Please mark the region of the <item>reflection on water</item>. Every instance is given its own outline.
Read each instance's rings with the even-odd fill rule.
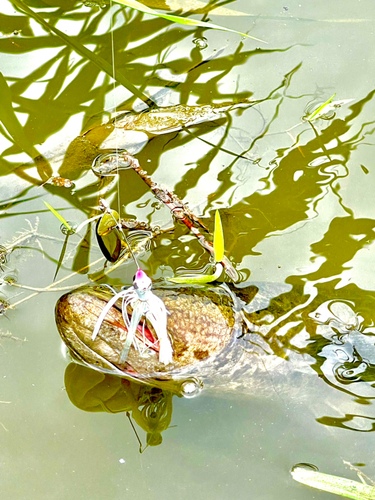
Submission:
[[[312,498],[284,480],[290,466],[305,460],[333,473],[340,458],[373,467],[375,347],[374,210],[373,193],[374,71],[369,50],[372,40],[372,3],[364,1],[359,15],[355,4],[345,1],[339,17],[330,4],[288,5],[288,11],[273,1],[261,6],[238,0],[229,9],[250,14],[209,19],[268,40],[260,49],[251,41],[201,28],[181,27],[116,6],[99,8],[73,0],[4,0],[0,17],[1,98],[0,121],[0,188],[1,246],[1,296],[16,307],[1,315],[2,395],[0,429],[4,443],[4,482],[7,499],[49,498],[50,493],[35,481],[41,476],[74,499],[133,496],[140,498],[220,498],[249,495],[255,498]],[[85,143],[83,134],[111,121],[115,112],[138,111],[166,106],[217,104],[250,99],[258,101],[257,106],[224,114],[221,119],[151,138],[136,156],[142,168],[158,182],[175,191],[212,231],[214,210],[220,209],[225,235],[226,253],[241,277],[234,290],[243,305],[246,327],[237,344],[240,354],[236,368],[221,379],[214,371],[196,399],[173,398],[173,423],[179,427],[171,432],[172,396],[161,389],[141,386],[75,365],[66,367],[65,387],[74,405],[88,412],[76,412],[61,389],[64,366],[53,318],[53,307],[61,293],[102,273],[104,266],[90,225],[83,236],[70,236],[58,278],[50,293],[39,293],[51,284],[64,239],[52,214],[44,209],[42,197],[75,225],[93,215],[100,191],[112,208],[151,227],[175,227],[152,236],[139,255],[141,266],[156,280],[171,277],[181,270],[201,270],[207,263],[207,253],[168,212],[133,172],[125,171],[117,178],[100,179],[88,171],[82,175],[74,169],[90,162],[99,152]],[[355,99],[324,120],[300,121],[315,103],[326,101],[335,91],[338,99]],[[164,444],[139,457],[133,430],[111,412],[128,414],[146,434],[142,444]],[[75,185],[45,185],[50,170],[64,162]],[[126,264],[102,280],[116,287],[130,282],[135,268]],[[197,385],[186,382],[186,395],[194,395]],[[117,468],[126,448],[126,470]],[[14,481],[22,463],[24,482]],[[13,344],[11,336],[29,340]],[[74,269],[82,273],[69,277]]]
[[[265,309],[248,314],[249,319],[256,325],[255,331],[275,354],[287,358],[290,351],[297,352],[302,358],[305,353],[314,359],[312,367],[326,382],[343,392],[354,396],[363,403],[369,404],[374,397],[374,383],[375,339],[373,303],[375,297],[373,293],[364,293],[349,286],[349,290],[342,289],[338,291],[328,287],[320,288],[320,293],[298,296],[295,288],[271,300]],[[346,296],[356,300],[344,300],[336,299],[325,301],[324,296]]]
[[[140,384],[107,374],[101,373],[79,365],[72,363],[67,366],[65,373],[65,387],[70,401],[81,410],[93,412],[130,413],[135,422],[146,432],[146,442],[148,446],[156,446],[162,444],[162,434],[170,425],[172,417],[172,399],[173,395],[169,392],[156,388]]]
[[[339,387],[351,386],[346,389],[361,399],[374,399],[373,389],[375,380],[374,376],[375,346],[375,331],[373,327],[364,327],[363,318],[356,315],[350,304],[338,301],[331,301],[319,307],[313,314],[314,320],[318,322],[317,333],[330,342],[319,351],[318,356],[325,359],[322,364],[318,361],[320,369],[330,383],[335,383]]]

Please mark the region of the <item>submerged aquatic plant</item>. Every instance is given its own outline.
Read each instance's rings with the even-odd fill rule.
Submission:
[[[132,286],[126,289],[122,290],[111,298],[103,309],[98,319],[92,337],[93,341],[98,335],[101,325],[112,306],[116,303],[118,299],[122,298],[122,312],[125,324],[127,328],[126,340],[120,356],[120,364],[126,361],[132,343],[135,349],[142,353],[142,349],[146,349],[145,326],[145,320],[149,321],[153,327],[157,336],[159,344],[159,361],[166,365],[172,363],[173,359],[173,350],[167,332],[167,311],[163,302],[160,298],[153,294],[151,289],[152,285],[151,279],[147,276],[145,272],[138,268]],[[143,339],[143,346],[141,346],[135,334],[142,318],[144,318],[142,327]],[[129,318],[128,306],[132,306],[132,313]]]

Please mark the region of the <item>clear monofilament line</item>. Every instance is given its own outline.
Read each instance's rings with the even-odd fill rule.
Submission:
[[[113,82],[113,106],[115,117],[117,112],[116,99],[115,95],[116,93],[116,81],[115,77],[116,73],[115,62],[114,37],[114,27],[112,15],[110,15],[111,46]],[[120,190],[119,171],[119,158],[118,137],[117,128],[115,125],[114,135],[115,133],[115,152],[116,162],[117,184],[118,213],[121,214]],[[130,253],[136,265],[137,269],[139,269],[139,265],[137,260],[132,250],[129,242],[127,237],[122,228],[120,221],[116,222],[117,226],[127,245]],[[113,4],[111,0],[110,1],[110,10],[112,11]]]
[[[112,11],[113,5],[112,0],[110,0],[110,21],[111,43],[112,67],[113,98],[113,104],[114,116],[116,117],[117,110],[116,95],[116,72],[115,61],[114,38],[114,32],[113,15]],[[121,214],[120,194],[119,171],[119,164],[118,151],[119,153],[118,144],[118,136],[116,123],[114,127],[115,146],[115,150],[117,181],[117,187],[118,209],[118,213]]]

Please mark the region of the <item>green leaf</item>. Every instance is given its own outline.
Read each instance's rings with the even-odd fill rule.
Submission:
[[[307,118],[308,121],[312,121],[314,119],[318,118],[318,114],[319,116],[325,113],[331,109],[326,109],[336,95],[336,93],[335,93],[324,103],[320,106],[309,116]]]
[[[369,500],[375,498],[375,487],[365,484],[343,478],[322,473],[312,470],[312,469],[300,466],[295,466],[291,472],[293,479],[306,485],[338,495],[357,500]]]
[[[192,26],[198,26],[206,28],[212,28],[224,31],[232,32],[240,35],[261,42],[268,43],[264,41],[241,32],[224,27],[214,24],[202,21],[195,20],[174,15],[165,14],[161,14],[150,8],[135,0],[112,0],[117,3],[134,9],[144,13],[160,17],[168,20],[174,22],[185,25]]]
[[[74,232],[73,228],[72,228],[66,220],[52,207],[45,201],[43,200],[44,203],[47,207],[60,221],[67,229],[70,232]]]
[[[220,215],[218,210],[216,210],[215,215],[214,237],[214,241],[213,245],[214,249],[214,257],[216,262],[221,262],[223,258],[224,254],[224,238],[222,225]]]
[[[0,73],[0,93],[1,97],[0,120],[4,125],[14,142],[32,158],[38,156],[39,152],[35,149],[26,136],[12,106],[12,98],[11,91],[2,73]]]
[[[168,280],[174,283],[183,284],[203,284],[212,282],[219,278],[223,270],[222,264],[218,263],[216,265],[215,273],[211,275],[202,274],[188,275],[184,275],[172,278],[168,278]]]

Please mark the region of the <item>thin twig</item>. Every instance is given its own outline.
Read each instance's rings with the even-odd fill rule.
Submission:
[[[212,255],[214,255],[213,245],[204,237],[196,226],[196,225],[208,232],[209,232],[206,227],[176,195],[165,187],[155,183],[147,173],[141,168],[137,159],[126,153],[121,153],[121,156],[129,165],[142,179],[160,201],[162,201],[170,210],[175,217],[186,225],[189,229],[197,238],[201,245]],[[232,280],[237,281],[238,277],[237,271],[233,267],[228,258],[224,256],[222,262],[223,265],[228,275]]]
[[[135,427],[132,421],[131,416],[129,410],[128,412],[127,410],[126,415],[129,420],[131,426],[134,432],[136,437],[139,444],[139,452],[142,454],[145,450],[148,447],[146,446],[142,451],[142,446],[143,446],[141,441],[139,437]]]
[[[5,332],[0,331],[0,338],[8,338],[15,341],[23,342],[27,342],[26,336],[24,339],[22,339],[21,338],[11,335],[13,334],[9,331]]]
[[[350,469],[356,472],[359,478],[363,484],[369,484],[365,482],[367,481],[366,480],[373,486],[375,486],[375,482],[365,474],[359,469],[351,464],[350,462],[343,460],[344,465],[348,465]]]
[[[33,291],[38,292],[53,292],[70,290],[72,288],[71,286],[57,287],[52,288],[46,287],[35,287],[16,283],[8,282],[10,283],[4,282],[8,285],[16,288]],[[85,282],[75,286],[78,286],[76,287],[82,286],[88,282]],[[7,308],[12,308],[16,305],[14,304]]]
[[[21,235],[17,237],[13,238],[13,239],[10,243],[6,244],[3,245],[7,252],[11,252],[15,247],[20,245],[20,244],[28,239],[33,236],[36,236],[39,223],[39,218],[37,217],[35,222],[35,226],[33,227],[29,220],[26,219],[30,226],[30,230],[26,230],[26,232],[21,233]]]

